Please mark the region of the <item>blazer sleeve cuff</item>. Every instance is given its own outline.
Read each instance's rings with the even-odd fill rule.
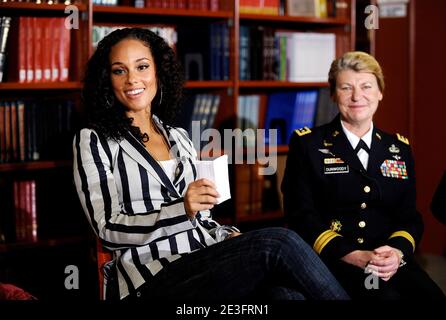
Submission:
[[[313,245],[313,249],[324,259],[331,260],[335,260],[339,259],[350,252],[354,250],[354,246],[352,245],[340,234],[331,230],[326,230],[319,235],[316,239]]]
[[[396,248],[401,250],[405,255],[409,255],[413,254],[416,248],[416,243],[414,238],[409,232],[402,230],[392,233],[387,241],[388,245]]]

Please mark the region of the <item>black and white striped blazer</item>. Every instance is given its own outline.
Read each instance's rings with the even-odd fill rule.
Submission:
[[[92,227],[104,246],[114,251],[116,259],[120,297],[125,297],[151,278],[167,264],[179,258],[184,254],[212,245],[216,241],[209,235],[208,230],[219,225],[210,216],[209,211],[201,211],[193,222],[186,215],[183,199],[188,184],[196,179],[195,163],[196,159],[196,152],[185,130],[164,125],[157,117],[153,116],[155,122],[169,141],[171,157],[175,157],[178,164],[174,181],[169,179],[160,165],[137,139],[129,133],[119,142],[104,139],[92,129],[82,129],[76,136],[74,142],[74,180],[82,206]]]

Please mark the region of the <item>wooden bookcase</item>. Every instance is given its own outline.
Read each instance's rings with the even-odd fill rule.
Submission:
[[[335,33],[337,37],[336,55],[354,48],[355,38],[355,0],[339,1],[348,4],[347,14],[340,17],[320,18],[280,16],[257,14],[244,14],[240,13],[238,0],[220,0],[222,11],[207,11],[183,9],[137,8],[131,7],[131,0],[122,0],[125,5],[115,6],[101,6],[93,5],[91,0],[83,0],[75,3],[80,13],[80,27],[71,31],[71,49],[70,74],[68,82],[43,83],[30,83],[6,82],[0,83],[0,99],[43,99],[48,96],[74,100],[76,110],[81,114],[80,93],[82,76],[85,64],[92,52],[92,32],[94,23],[136,26],[151,24],[168,24],[186,28],[192,23],[205,26],[213,22],[225,22],[229,27],[229,79],[220,81],[187,81],[185,87],[186,94],[211,93],[221,97],[220,107],[215,120],[215,127],[219,127],[231,118],[232,124],[236,128],[237,104],[239,96],[245,94],[266,94],[280,90],[286,90],[328,87],[326,82],[306,83],[279,81],[240,81],[239,76],[239,43],[240,25],[245,24],[270,26],[276,29],[295,31],[311,31]],[[58,236],[45,237],[36,242],[8,242],[0,244],[0,253],[12,256],[45,253],[45,260],[52,251],[48,248],[66,248],[88,252],[88,248],[94,248],[94,243],[88,233],[85,217],[77,201],[69,174],[71,173],[72,160],[68,157],[64,159],[47,159],[40,161],[13,163],[0,163],[0,182],[4,185],[11,185],[15,179],[43,179],[60,175],[66,177],[66,181],[54,180],[54,186],[41,191],[55,198],[69,199],[64,204],[63,208],[46,204],[43,208],[48,212],[36,212],[40,215],[65,215],[77,220],[79,224],[85,223],[75,235],[67,231],[66,237],[62,229]],[[23,2],[0,2],[2,15],[14,17],[25,16],[48,17],[63,17],[65,6],[61,4],[52,5]],[[284,216],[280,209],[249,215],[240,214],[236,204],[240,191],[237,184],[233,181],[231,192],[235,200],[232,207],[228,205],[226,214],[215,216],[221,223],[244,224],[259,222],[264,223]],[[288,150],[287,145],[280,145],[275,148],[279,156],[285,157]],[[0,224],[2,215],[11,215],[12,204],[0,210]],[[59,192],[73,192],[73,196],[64,198]],[[233,178],[239,174],[239,167],[235,165],[233,171]],[[74,264],[68,256],[64,262]],[[64,293],[62,281],[58,289]],[[22,284],[25,288],[30,282],[23,282]],[[12,203],[11,198],[1,199]],[[88,296],[97,297],[95,292]],[[66,224],[62,224],[64,228],[70,229]],[[16,265],[10,262],[12,270]],[[243,153],[250,153],[246,148]],[[50,293],[43,290],[43,295]],[[66,141],[70,146],[72,141]],[[261,119],[266,115],[260,114]],[[0,281],[9,281],[1,278]]]

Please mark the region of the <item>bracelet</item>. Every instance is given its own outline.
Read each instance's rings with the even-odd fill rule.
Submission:
[[[222,241],[226,239],[234,232],[240,232],[238,228],[232,226],[226,225],[222,225],[212,230],[211,231],[210,233],[215,235],[215,240],[218,242]]]
[[[402,251],[398,249],[396,249],[400,259],[400,262],[399,267],[401,267],[407,264],[405,260],[404,259],[404,255]]]

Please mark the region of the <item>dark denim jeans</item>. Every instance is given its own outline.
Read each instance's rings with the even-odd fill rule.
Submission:
[[[189,301],[222,301],[242,299],[269,300],[301,300],[305,299],[320,300],[349,299],[347,294],[327,268],[311,248],[293,231],[282,228],[268,228],[245,233],[239,236],[189,254],[171,263],[156,275],[151,281],[140,287],[134,295],[130,296],[127,300],[158,299]]]

